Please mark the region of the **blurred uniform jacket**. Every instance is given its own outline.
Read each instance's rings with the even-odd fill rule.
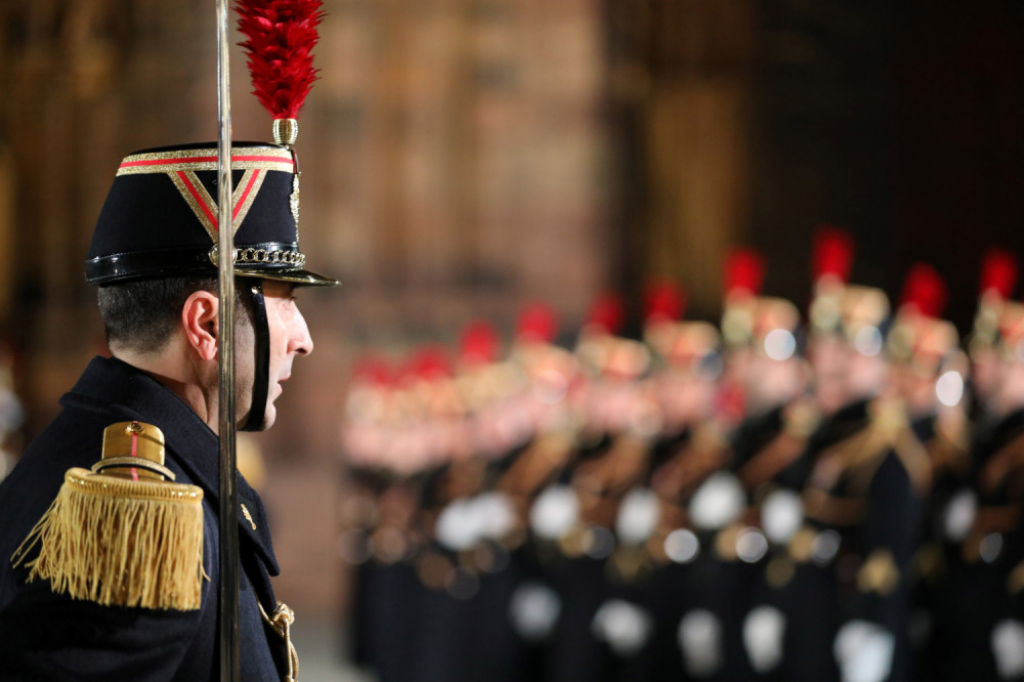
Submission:
[[[848,406],[829,419],[811,438],[808,458],[814,462],[804,497],[809,525],[790,545],[799,565],[794,580],[803,594],[793,628],[791,680],[821,680],[837,678],[835,638],[841,626],[856,621],[876,626],[894,637],[895,649],[887,680],[903,680],[909,675],[909,643],[906,638],[909,622],[909,567],[916,549],[918,520],[929,469],[924,450],[901,414],[877,409],[877,405],[863,401]],[[831,534],[838,542],[822,554],[821,534]]]
[[[933,645],[942,655],[936,680],[991,680],[1024,678],[1024,670],[1019,665],[1011,666],[1014,670],[1000,672],[996,654],[997,628],[1000,623],[1024,621],[1024,609],[1021,604],[1021,576],[1024,571],[1024,533],[1019,519],[1024,486],[1024,410],[1018,410],[979,432],[972,444],[972,479],[977,508],[965,538],[948,566],[947,587],[935,607]],[[1024,639],[1018,634],[1002,644],[1010,649],[1008,658],[1013,660],[1024,645]]]
[[[146,374],[119,360],[95,357],[73,389],[59,400],[64,410],[35,440],[0,488],[0,678],[18,680],[215,680],[219,678],[218,655],[218,436],[176,395]],[[204,570],[211,579],[203,581],[201,609],[193,611],[157,610],[102,605],[52,592],[48,579],[25,584],[28,571],[23,564],[14,570],[9,559],[58,494],[67,468],[88,467],[100,459],[104,428],[124,419],[155,423],[166,436],[166,466],[176,474],[177,482],[198,485],[204,490]],[[265,512],[257,493],[239,476],[239,499],[249,514],[239,513],[241,565],[240,587],[241,677],[245,680],[280,680],[285,660],[280,637],[263,623],[256,599],[272,614],[276,605],[269,578],[280,571],[272,549]]]

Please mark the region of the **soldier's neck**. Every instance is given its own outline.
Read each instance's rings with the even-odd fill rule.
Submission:
[[[122,348],[111,348],[111,354],[116,358],[148,374],[170,390],[184,402],[217,434],[219,424],[217,376],[217,362],[207,362],[188,353],[188,349],[172,341],[158,352],[150,353],[142,353]]]

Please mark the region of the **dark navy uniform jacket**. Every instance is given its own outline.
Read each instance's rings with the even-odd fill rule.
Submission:
[[[150,376],[118,360],[97,357],[91,363],[74,388],[61,399],[62,412],[30,446],[0,488],[0,680],[204,681],[218,679],[218,437],[183,401]],[[110,424],[133,419],[158,426],[166,438],[166,466],[177,475],[176,481],[200,486],[204,491],[204,567],[211,580],[203,582],[201,609],[193,611],[155,610],[101,605],[53,593],[46,579],[26,584],[27,568],[12,569],[10,557],[56,497],[67,469],[74,467],[88,468],[100,459],[103,431]],[[240,583],[241,678],[247,681],[280,680],[285,661],[280,638],[263,623],[256,599],[270,615],[276,606],[269,578],[278,573],[264,510],[257,493],[239,476],[239,498],[250,513],[252,524],[239,512],[242,573]]]

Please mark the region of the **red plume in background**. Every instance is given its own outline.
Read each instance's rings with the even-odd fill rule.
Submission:
[[[831,275],[846,283],[849,279],[852,268],[854,249],[854,240],[849,233],[834,226],[826,225],[818,228],[815,233],[813,243],[813,259],[812,272],[814,281],[818,281],[824,277]]]
[[[982,295],[993,290],[1000,298],[1007,299],[1011,297],[1016,287],[1018,278],[1018,259],[1011,253],[1002,249],[992,247],[987,250],[983,258],[979,284],[979,290]]]
[[[679,320],[683,314],[686,302],[682,290],[668,279],[660,279],[649,282],[645,291],[645,309],[644,318],[646,322]]]
[[[480,365],[494,363],[498,357],[500,343],[498,334],[492,325],[483,321],[478,321],[470,324],[463,332],[460,339],[460,362],[471,365]]]
[[[394,380],[394,374],[391,367],[382,357],[372,354],[363,357],[355,363],[352,373],[352,377],[353,381],[361,381],[375,384],[379,386],[386,386],[391,384]]]
[[[727,254],[724,269],[725,273],[724,282],[724,288],[726,296],[736,293],[743,292],[756,297],[760,292],[765,274],[765,268],[763,256],[758,252],[752,249],[734,249]]]
[[[621,297],[613,293],[603,293],[596,298],[589,312],[585,327],[602,331],[612,335],[618,334],[622,328],[625,316],[624,305]]]
[[[527,305],[522,311],[518,319],[516,335],[517,340],[549,343],[553,342],[557,333],[558,325],[557,319],[552,309],[543,303],[535,302]]]
[[[451,376],[451,365],[447,351],[442,346],[428,345],[421,348],[414,353],[408,365],[408,373],[417,378],[428,381]]]
[[[948,300],[948,289],[944,280],[933,267],[924,263],[917,263],[911,267],[906,278],[901,299],[901,307],[911,306],[920,314],[936,318],[941,317]]]
[[[234,8],[239,15],[238,28],[247,40],[240,44],[246,51],[254,89],[253,93],[275,119],[296,119],[317,75],[311,52],[319,38],[317,28],[324,15],[321,0],[238,0]]]

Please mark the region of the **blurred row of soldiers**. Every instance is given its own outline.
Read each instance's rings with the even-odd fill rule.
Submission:
[[[522,312],[512,347],[503,353],[494,329],[478,322],[465,331],[458,354],[423,349],[398,370],[369,357],[357,367],[347,399],[343,436],[349,492],[343,497],[341,553],[356,566],[351,623],[355,658],[386,681],[464,681],[743,680],[830,681],[1024,679],[1024,523],[1024,306],[1011,300],[1017,277],[1015,258],[997,250],[985,256],[975,327],[963,345],[954,326],[941,318],[947,292],[940,276],[926,264],[913,267],[895,308],[882,290],[849,283],[854,248],[847,233],[828,227],[815,236],[812,299],[806,317],[788,300],[760,295],[764,266],[759,254],[741,249],[728,257],[722,324],[685,320],[683,294],[666,282],[652,284],[647,291],[642,341],[621,337],[622,302],[610,295],[596,301],[572,351],[555,344],[557,323],[549,308],[532,304]]]
[[[23,428],[25,420],[24,409],[15,389],[14,370],[16,357],[13,345],[0,335],[0,480],[2,480],[13,466],[23,446]]]

